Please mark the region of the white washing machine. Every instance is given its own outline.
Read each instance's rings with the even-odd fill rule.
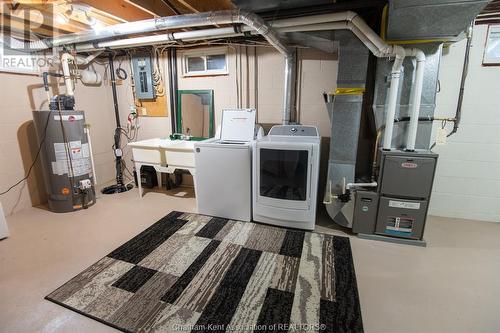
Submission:
[[[223,111],[220,129],[220,137],[195,143],[195,189],[198,213],[213,216],[243,221],[251,221],[252,215],[251,203],[252,181],[252,148],[255,137],[262,137],[262,131],[259,126],[255,125],[256,114],[255,109],[228,109]]]
[[[268,135],[255,141],[254,148],[253,173],[253,217],[254,221],[281,226],[309,230],[314,230],[316,217],[317,195],[320,157],[320,138],[317,128],[312,126],[289,125],[273,126]]]

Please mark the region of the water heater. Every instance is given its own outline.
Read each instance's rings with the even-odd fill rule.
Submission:
[[[34,111],[33,115],[35,128],[41,148],[40,152],[49,207],[51,211],[60,213],[73,211],[88,207],[94,204],[96,199],[92,169],[91,150],[85,130],[85,116],[83,111],[64,110],[60,111]]]

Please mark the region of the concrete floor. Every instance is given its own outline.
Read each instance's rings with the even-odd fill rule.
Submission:
[[[360,239],[350,235],[358,282],[365,332],[372,332],[493,332],[500,332],[500,224],[443,218],[429,217],[426,232],[427,248],[414,247]],[[28,209],[8,218],[11,237],[0,242],[0,332],[112,332],[114,329],[47,301],[43,297],[172,210],[195,212],[195,201],[190,190],[184,198],[181,193],[148,193],[139,201],[136,189],[127,193],[100,198],[95,206],[87,210],[68,214],[54,214],[41,208]],[[344,231],[331,225],[326,218],[321,218],[317,231],[345,235]]]

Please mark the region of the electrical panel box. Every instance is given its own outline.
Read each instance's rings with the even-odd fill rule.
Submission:
[[[375,234],[420,240],[423,238],[423,234],[427,211],[428,202],[425,200],[411,200],[381,196],[380,200]]]
[[[356,193],[353,223],[352,229],[354,233],[371,234],[375,233],[375,227],[377,219],[378,199],[379,197],[377,192],[369,191],[357,191]]]
[[[437,160],[437,155],[426,151],[407,152],[397,151],[382,151],[381,172],[379,182],[381,184],[380,193],[384,195],[412,198],[429,198],[431,194]]]
[[[151,100],[156,98],[156,93],[154,84],[153,79],[153,70],[151,56],[148,54],[139,54],[133,56],[132,59],[133,70],[136,96],[138,100]]]

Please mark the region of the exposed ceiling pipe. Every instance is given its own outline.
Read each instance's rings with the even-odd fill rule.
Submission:
[[[175,29],[226,24],[243,24],[262,36],[286,58],[285,65],[286,69],[285,82],[285,95],[284,100],[283,123],[288,124],[290,120],[295,98],[295,82],[289,79],[294,77],[295,67],[295,55],[281,40],[277,34],[266,23],[263,19],[253,13],[236,10],[229,10],[172,16],[151,19],[124,23],[76,33],[49,38],[38,42],[32,46],[37,46],[36,50],[42,50],[54,47],[58,47],[88,42],[94,42],[106,39],[112,39],[116,37],[156,32]],[[8,41],[8,46],[19,47],[33,44],[10,38]]]
[[[411,118],[407,143],[407,149],[413,149],[418,125],[418,117],[423,81],[423,75],[425,63],[425,55],[419,49],[404,49],[397,45],[389,45],[374,32],[358,14],[349,11],[345,12],[326,14],[279,20],[269,23],[279,33],[302,31],[337,30],[350,30],[361,40],[376,57],[394,57],[395,61],[391,73],[391,84],[389,89],[388,106],[386,112],[384,139],[384,149],[391,149],[395,113],[399,91],[399,83],[403,61],[406,56],[417,57],[416,81],[413,88]],[[112,47],[128,47],[142,45],[150,45],[154,43],[163,43],[167,40],[182,40],[187,41],[191,40],[221,38],[241,36],[245,33],[252,32],[250,27],[244,25],[238,33],[233,27],[210,29],[142,37],[101,42],[94,45],[88,45],[81,46],[86,50],[93,47],[101,48]],[[286,75],[287,85],[290,81],[288,69]],[[284,120],[289,119],[289,114],[285,112]],[[83,50],[78,45],[76,50]],[[290,97],[285,97],[285,100],[290,100]],[[291,66],[287,63],[287,69]]]
[[[400,47],[400,54],[397,54],[395,58],[391,73],[391,78],[386,112],[385,125],[383,147],[384,150],[390,150],[392,146],[392,140],[394,124],[394,120],[397,103],[399,84],[401,73],[402,65],[404,60],[405,54],[404,49]]]
[[[97,51],[84,58],[79,56],[74,57],[76,58],[77,65],[81,66],[85,66],[89,64],[103,52],[101,51]]]
[[[44,43],[53,46],[59,46],[99,40],[139,33],[146,33],[178,28],[224,24],[244,24],[240,31],[244,32],[250,30],[260,34],[281,53],[286,57],[285,96],[283,123],[289,123],[295,93],[293,81],[295,62],[293,54],[280,40],[274,31],[259,17],[251,13],[236,11],[222,11],[165,17],[134,22],[105,27],[99,30],[82,32],[56,37]],[[386,114],[386,126],[384,138],[384,149],[391,149],[391,144],[394,121],[402,63],[406,55],[416,56],[416,51],[408,51],[397,45],[388,45],[368,26],[360,16],[353,12],[347,10],[346,12],[326,14],[280,20],[272,22],[272,27],[284,30],[295,25],[298,32],[302,29],[332,30],[343,29],[351,30],[368,48],[376,57],[395,57],[394,65],[391,72],[391,83]],[[232,28],[221,28],[196,31],[177,33],[178,39],[202,39],[214,37],[230,37],[241,34],[235,31],[233,35]],[[158,42],[165,37],[169,40],[176,40],[175,33],[158,37],[150,36],[128,41],[136,43],[128,45],[137,45],[141,43],[147,43],[149,38],[151,43]],[[121,45],[126,48],[127,42],[122,40],[99,43],[93,47],[104,47],[108,43],[108,47]],[[415,101],[421,99],[421,88],[415,87]],[[426,63],[420,60],[421,68]],[[418,106],[419,102],[412,104]]]
[[[73,83],[69,66],[69,62],[74,62],[75,60],[76,59],[72,55],[68,53],[64,53],[61,57],[61,64],[63,72],[66,89],[66,95],[69,96],[74,96],[74,90]]]
[[[422,91],[424,66],[425,66],[425,56],[423,52],[417,49],[406,50],[402,47],[397,45],[389,45],[376,34],[366,23],[362,18],[355,13],[351,12],[346,12],[342,13],[338,13],[319,15],[281,20],[274,22],[272,26],[279,29],[285,29],[299,25],[296,29],[302,29],[310,31],[316,30],[331,30],[346,29],[352,31],[367,47],[376,57],[393,57],[395,58],[391,73],[391,81],[389,90],[388,103],[386,113],[384,139],[383,148],[387,150],[391,149],[394,123],[394,119],[397,103],[402,66],[405,56],[417,57],[418,69],[417,78],[414,88],[414,98],[412,106],[412,118],[413,123],[410,127],[414,132],[410,131],[411,138],[408,143],[414,142],[416,137],[416,128],[418,125],[418,113]],[[334,22],[337,20],[341,20],[341,22]]]

